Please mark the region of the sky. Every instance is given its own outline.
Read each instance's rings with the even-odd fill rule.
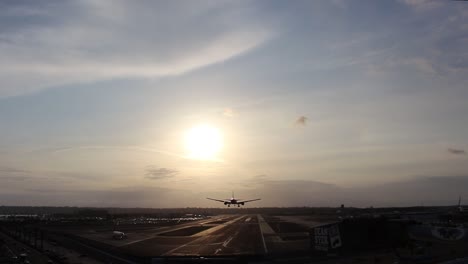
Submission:
[[[468,201],[468,36],[468,2],[425,0],[365,1],[104,1],[0,1],[0,205],[151,207],[211,207],[224,206],[204,198],[229,198],[234,190],[236,198],[263,198],[248,206],[382,206],[449,205],[457,203],[459,195]],[[188,153],[187,137],[199,126],[209,127],[212,132],[192,138],[196,153]],[[214,137],[219,141],[212,154],[200,156]]]

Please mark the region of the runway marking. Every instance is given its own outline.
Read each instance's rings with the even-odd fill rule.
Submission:
[[[263,232],[261,227],[259,226],[260,231],[263,244],[265,253],[266,255],[268,252],[268,251],[265,240]],[[258,213],[257,218],[260,226],[260,222],[262,221],[265,221],[261,215],[259,214]]]
[[[221,251],[223,250],[220,248],[218,248],[215,252],[214,254],[216,255],[217,254]]]
[[[238,235],[239,231],[237,231],[234,235],[229,237],[223,244],[223,247],[227,247],[227,246],[232,240],[234,238]]]
[[[234,218],[234,219],[222,224],[216,225],[215,225],[211,228],[208,229],[192,235],[191,237],[201,237],[212,234],[213,233],[225,227],[238,221],[245,216],[241,216],[241,217]]]
[[[233,236],[229,237],[225,242],[224,240],[223,247],[226,247],[229,243],[234,237]]]
[[[224,241],[223,246],[224,247],[228,246],[226,245],[229,244],[230,241],[231,243],[231,240],[235,237],[229,237],[228,240]]]
[[[204,244],[202,245],[208,246],[221,245],[225,242],[217,242],[215,243],[210,243]]]
[[[249,222],[251,219],[251,217],[248,217],[245,221],[245,222]]]
[[[9,251],[11,256],[16,257],[16,253],[15,255],[12,250],[11,251],[10,247],[8,247],[5,243],[5,246],[8,250]]]
[[[162,256],[175,255],[173,253],[182,248],[191,245],[189,244],[194,244],[198,241],[204,239],[203,235],[202,237],[199,237],[199,238],[189,242],[173,249],[163,254],[162,255]],[[228,222],[223,225],[219,225],[219,226],[224,227],[228,226],[228,225],[233,223],[239,220],[244,217],[246,216],[244,215],[241,216],[236,218]],[[219,227],[214,227],[217,228]],[[214,229],[213,227],[212,229]]]
[[[118,247],[122,247],[137,243],[157,237],[160,233],[170,232],[185,228],[196,225],[203,225],[212,221],[214,220],[212,219],[202,219],[204,220],[200,220],[189,223],[174,226],[157,228],[153,231],[157,231],[150,235],[151,236],[136,240],[130,241],[127,243],[123,243],[125,244],[118,245]],[[213,219],[217,220],[223,220],[227,218],[227,216],[221,216]],[[210,230],[210,229],[206,230],[201,232],[204,232]],[[191,236],[195,236],[200,233],[196,233],[198,234],[196,234]]]

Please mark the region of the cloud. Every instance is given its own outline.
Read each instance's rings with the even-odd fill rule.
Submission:
[[[291,206],[332,206],[338,201],[343,200],[346,195],[345,193],[345,189],[335,185],[311,180],[274,180],[264,176],[265,175],[253,176],[251,180],[239,184],[246,189],[238,191],[240,198],[254,198],[258,197],[262,198],[262,206],[275,206],[284,207]]]
[[[447,151],[452,154],[457,155],[466,155],[466,151],[462,149],[460,149],[448,148]]]
[[[399,62],[402,64],[406,65],[410,65],[422,72],[433,74],[437,73],[436,69],[433,67],[435,66],[434,63],[427,59],[423,58],[409,58],[407,59],[403,59]]]
[[[304,116],[300,116],[295,122],[296,125],[301,126],[305,126],[307,124],[308,118]]]
[[[332,0],[331,3],[335,6],[340,8],[343,9],[347,7],[348,2],[344,0]]]
[[[405,4],[410,7],[416,10],[417,11],[424,11],[440,7],[443,3],[442,2],[444,1],[434,0],[400,0],[400,2]]]
[[[262,174],[258,175],[257,175],[250,178],[239,183],[243,186],[246,187],[251,187],[268,183],[272,181],[269,176]]]
[[[237,116],[237,114],[233,109],[229,108],[225,108],[223,111],[223,116],[230,118]]]
[[[252,180],[258,182],[263,182],[269,179],[270,177],[264,174],[259,174],[261,175],[257,175],[253,177],[252,176]]]
[[[347,206],[367,207],[372,206],[413,206],[422,204],[429,205],[447,205],[456,204],[459,195],[468,196],[467,188],[468,176],[426,176],[414,177],[395,182],[361,186],[345,187],[329,183],[310,180],[272,180],[260,175],[251,178],[260,183],[251,188],[242,187],[234,189],[237,197],[242,199],[262,197],[262,202],[251,206],[338,206],[343,203]],[[134,186],[115,188],[86,188],[74,185],[58,188],[48,182],[33,187],[25,188],[23,183],[19,181],[18,186],[24,187],[14,190],[10,188],[2,189],[0,196],[3,204],[13,205],[94,206],[137,207],[193,207],[214,206],[210,201],[206,201],[204,197],[222,197],[226,195],[225,191],[206,191],[202,193],[195,190],[180,190],[176,189],[146,186]]]
[[[19,173],[21,174],[28,173],[31,171],[20,169],[8,167],[0,167],[0,174],[7,173],[12,173],[16,174]]]
[[[329,183],[310,180],[269,180],[260,178],[257,185],[248,182],[251,188],[247,188],[242,192],[242,196],[249,197],[261,196],[262,200],[262,206],[338,206],[343,203],[347,206],[367,207],[370,206],[411,206],[420,205],[422,201],[425,205],[445,205],[454,204],[459,194],[463,196],[468,195],[468,193],[465,187],[468,183],[468,176],[418,176],[394,182],[362,186],[345,187]],[[253,177],[251,181],[257,181],[257,177]],[[399,195],[395,196],[396,191]]]
[[[468,176],[461,175],[459,176],[424,176],[414,177],[407,180],[396,182],[372,186],[371,188],[356,188],[356,192],[364,192],[367,194],[362,193],[361,196],[362,200],[374,201],[384,206],[388,206],[394,204],[399,204],[404,206],[409,205],[419,205],[423,203],[427,205],[444,205],[455,204],[457,199],[458,195],[466,196],[468,193],[465,187],[468,183]],[[398,191],[398,196],[393,195]]]
[[[0,167],[0,180],[3,181],[19,181],[34,180],[34,178],[31,174],[31,172],[32,171],[15,168],[9,167]]]
[[[82,1],[78,2],[58,2],[54,4],[42,5],[32,2],[28,4],[5,3],[0,10],[0,17],[8,17],[7,23],[3,23],[0,33],[0,97],[19,95],[54,86],[119,78],[155,78],[182,74],[213,64],[225,61],[254,49],[270,38],[272,31],[250,12],[253,7],[247,8],[239,4],[230,4],[226,2],[200,2],[192,4],[146,2],[106,1]]]
[[[87,146],[86,144],[82,146],[64,147],[46,148],[42,148],[33,150],[32,152],[43,152],[58,153],[75,151],[86,150],[113,150],[126,151],[145,152],[162,154],[175,157],[182,158],[186,158],[183,155],[168,151],[151,148],[139,146],[128,146],[96,145],[92,146],[92,145]]]
[[[154,180],[159,180],[171,178],[175,176],[180,172],[178,171],[173,169],[161,168],[157,168],[153,166],[148,166],[146,169],[145,178],[151,179]]]
[[[7,176],[1,175],[0,174],[0,179],[3,181],[23,181],[35,179],[33,177],[24,175],[19,175],[11,176],[5,175]]]
[[[468,70],[468,56],[466,52],[468,27],[467,26],[468,12],[463,7],[464,3],[458,3],[454,1],[422,0],[399,0],[400,4],[415,12],[402,12],[399,22],[400,26],[398,30],[382,27],[376,31],[366,32],[351,32],[344,40],[328,45],[336,56],[328,58],[326,63],[313,63],[314,68],[321,69],[327,69],[339,67],[362,67],[372,74],[376,73],[384,75],[402,71],[406,73],[417,71],[422,74],[436,76],[448,76],[456,80],[455,74],[459,74],[461,78],[465,77]],[[403,38],[404,44],[397,42]]]
[[[84,206],[107,207],[158,207],[162,208],[166,207],[179,207],[189,202],[191,206],[195,206],[194,201],[189,199],[190,192],[182,191],[159,187],[133,186],[117,188],[110,188],[104,189],[100,188],[94,189],[87,189],[79,188],[70,189],[48,188],[46,186],[33,188],[22,191],[9,192],[5,191],[0,192],[0,199],[4,205],[41,206]]]

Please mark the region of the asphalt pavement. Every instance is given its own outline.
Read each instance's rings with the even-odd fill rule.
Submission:
[[[265,250],[258,224],[257,217],[253,215],[246,215],[236,218],[235,220],[221,225],[222,227],[210,233],[205,234],[194,240],[186,244],[180,246],[165,253],[164,255],[169,256],[199,255],[203,256],[224,255],[255,255],[264,254]]]
[[[121,246],[120,249],[132,255],[147,256],[207,256],[240,255],[261,255],[265,253],[265,247],[258,223],[257,215],[241,215],[234,217],[224,217],[215,219],[201,223],[193,223],[193,225],[205,225],[209,227],[205,230],[194,234],[171,236],[164,236],[158,235]],[[180,227],[176,227],[173,229],[180,229]],[[164,230],[166,232],[171,230]]]

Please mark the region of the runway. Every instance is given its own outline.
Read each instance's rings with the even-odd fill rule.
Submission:
[[[224,216],[208,221],[197,222],[190,224],[176,227],[157,232],[157,234],[149,238],[125,244],[118,249],[131,255],[144,256],[188,256],[243,255],[261,255],[266,253],[265,247],[258,223],[257,215],[242,215],[240,216]],[[192,234],[194,227],[203,231]]]
[[[119,231],[127,233],[127,239],[118,240],[112,239],[112,229],[99,227],[87,227],[71,232],[76,236],[86,239],[88,244],[113,252],[128,256],[143,257],[188,256],[231,256],[240,255],[261,256],[289,251],[295,251],[300,250],[307,251],[310,247],[308,232],[308,227],[284,221],[276,217],[257,214],[246,214],[242,215],[220,215],[190,222],[167,226],[142,227],[130,225],[117,227]]]

